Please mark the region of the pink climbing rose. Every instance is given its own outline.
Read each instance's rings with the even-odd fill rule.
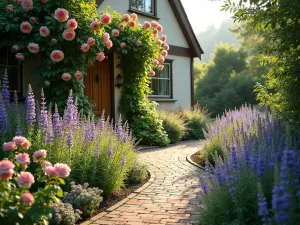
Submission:
[[[155,21],[151,21],[151,26],[155,28],[157,28],[159,24]]]
[[[68,20],[69,16],[69,14],[67,10],[63,8],[59,8],[55,10],[54,17],[57,21],[62,22],[64,22]]]
[[[98,53],[97,54],[96,59],[101,62],[102,61],[105,59],[105,54],[102,52]]]
[[[165,65],[159,65],[158,69],[161,70],[163,70],[164,66]]]
[[[138,47],[141,46],[141,41],[138,40],[136,43],[136,44]]]
[[[151,75],[151,77],[155,76],[155,72],[153,71],[152,70],[149,74],[150,77]]]
[[[55,168],[51,165],[44,167],[43,170],[46,175],[51,176],[55,176],[56,175],[55,170]]]
[[[26,142],[28,141],[25,137],[21,136],[16,136],[11,140],[14,142],[18,145],[21,146]]]
[[[160,63],[159,62],[158,60],[154,60],[153,62],[154,66],[156,66]]]
[[[27,34],[31,32],[32,30],[32,26],[29,22],[25,21],[20,24],[20,29],[22,33],[26,33]]]
[[[26,11],[26,12],[33,9],[33,1],[31,0],[22,0],[21,4],[24,11]]]
[[[71,79],[71,75],[68,73],[63,73],[62,76],[62,80],[67,81],[69,81]]]
[[[135,27],[136,23],[135,21],[131,20],[129,23],[130,28],[131,27]]]
[[[161,46],[163,44],[162,40],[157,40],[157,45]]]
[[[133,20],[137,20],[137,16],[138,18],[137,14],[133,13],[132,12],[131,17]]]
[[[27,205],[32,205],[34,202],[34,197],[31,193],[27,192],[25,192],[22,196],[22,201]]]
[[[165,59],[162,55],[159,60],[159,63],[161,63],[165,62]]]
[[[19,49],[20,49],[18,45],[13,45],[12,49],[15,51],[19,51]]]
[[[24,55],[21,53],[17,53],[15,56],[16,59],[22,61],[25,59]]]
[[[111,22],[111,16],[108,14],[106,13],[104,14],[100,17],[101,23],[106,24],[110,24]]]
[[[110,37],[109,33],[105,32],[103,35],[103,38],[105,43],[109,41]]]
[[[126,47],[126,43],[122,42],[120,45],[121,49],[122,48]]]
[[[127,14],[125,14],[122,16],[125,22],[129,22],[130,18],[131,17]]]
[[[164,31],[163,30],[162,24],[161,26],[160,23],[157,27],[157,30],[160,32]]]
[[[34,177],[30,172],[27,172],[21,171],[17,179],[17,183],[22,186],[29,187],[31,187],[34,182],[35,182]]]
[[[4,181],[8,181],[8,180],[12,179],[12,177],[14,173],[14,169],[15,165],[10,161],[7,159],[2,159],[4,160],[0,161],[0,180]]]
[[[17,162],[22,165],[26,166],[30,164],[30,158],[28,154],[26,153],[19,153],[19,154],[15,156],[16,162]]]
[[[22,1],[20,0],[14,0],[12,1],[16,4],[18,4]]]
[[[167,38],[166,35],[162,35],[160,39],[161,41],[166,42]]]
[[[144,24],[144,28],[148,29],[151,28],[151,23],[147,21],[145,21]]]
[[[7,5],[6,8],[6,10],[11,13],[14,12],[14,8],[13,5],[9,4],[11,5]]]
[[[33,24],[36,22],[36,19],[33,17],[30,18],[30,23]]]
[[[51,57],[52,61],[57,62],[59,62],[63,60],[64,58],[64,53],[62,51],[58,50],[53,50],[50,55],[50,59]]]
[[[40,34],[42,37],[47,37],[50,33],[50,29],[49,31],[48,27],[44,26],[41,26],[39,30]]]
[[[69,20],[68,20],[67,24],[67,28],[72,29],[77,29],[78,24],[76,20],[75,19],[71,19]]]
[[[106,42],[106,45],[108,49],[112,48],[113,46],[113,42],[110,40]]]
[[[54,38],[52,38],[51,41],[53,44],[56,44],[57,42],[58,41]]]
[[[50,86],[51,83],[47,80],[44,81],[45,86]]]
[[[65,40],[70,41],[71,41],[75,38],[76,34],[74,30],[72,29],[68,29],[64,30],[64,31],[62,35]]]
[[[57,163],[54,165],[55,171],[55,172],[58,177],[65,178],[69,176],[71,171],[70,167],[66,164],[61,163]]]
[[[169,49],[169,45],[167,44],[166,43],[163,47],[164,50],[168,51]]]
[[[43,149],[41,149],[39,150],[35,152],[34,151],[33,157],[33,161],[36,162],[37,162],[46,158],[47,154],[47,151]]]
[[[34,54],[38,53],[39,51],[39,45],[34,43],[29,43],[27,47],[30,52]]]
[[[118,37],[120,33],[119,34],[119,30],[115,29],[113,29],[112,32],[112,36],[117,37]]]
[[[161,53],[162,56],[165,57],[169,54],[168,53],[166,50],[163,50]]]
[[[91,46],[86,43],[85,43],[81,45],[81,48],[82,52],[86,52],[89,51],[90,47]]]
[[[41,0],[42,3],[47,3],[49,1],[47,0]]]
[[[120,23],[118,26],[118,27],[120,30],[124,30],[125,26],[123,23]]]
[[[77,71],[74,76],[76,79],[81,79],[82,77],[82,72],[78,71]]]
[[[11,141],[11,142],[4,143],[3,145],[3,149],[7,151],[12,151],[18,148],[17,147],[17,146],[15,142]]]
[[[98,31],[99,30],[101,26],[99,22],[98,21],[94,21],[90,24],[90,28],[93,30]]]
[[[93,46],[95,43],[95,39],[93,37],[89,37],[87,43],[89,46]]]

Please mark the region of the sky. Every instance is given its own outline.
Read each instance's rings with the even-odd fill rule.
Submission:
[[[200,0],[181,0],[189,19],[195,33],[197,34],[202,31],[205,31],[208,26],[212,24],[214,24],[216,28],[219,28],[223,20],[231,18],[230,17],[230,13],[228,12],[220,12],[221,7],[223,3],[223,1],[222,0],[218,1]]]

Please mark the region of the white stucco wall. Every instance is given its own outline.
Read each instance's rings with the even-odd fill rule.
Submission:
[[[168,40],[167,41],[168,44],[183,47],[189,47],[187,42],[181,29],[178,23],[168,0],[157,0],[157,17],[161,19],[157,20],[163,27],[164,29],[162,33],[166,35],[167,35]],[[122,14],[124,13],[128,13],[129,7],[129,0],[104,0],[104,2],[100,5],[99,10],[104,10],[107,6],[111,6],[112,10],[116,10],[118,12]],[[149,21],[154,20],[154,19],[140,15],[138,13],[138,17],[141,24],[145,21]]]

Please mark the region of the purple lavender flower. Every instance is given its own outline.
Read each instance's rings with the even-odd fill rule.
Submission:
[[[203,181],[201,179],[200,184],[201,188],[203,193],[206,194],[210,191],[209,190],[207,184]]]
[[[294,150],[284,150],[282,162],[280,169],[280,178],[281,180],[285,185],[289,185],[290,181],[289,182],[290,173],[295,171],[297,167],[296,156],[296,154]]]
[[[54,136],[59,137],[63,136],[62,135],[61,126],[60,115],[59,115],[57,106],[55,103],[55,113],[53,115],[53,130]]]
[[[285,187],[283,186],[285,185],[275,185],[272,191],[272,209],[274,210],[275,214],[275,220],[278,224],[285,225],[287,224],[287,221],[289,217],[288,214],[288,207],[290,206],[289,199],[289,195],[288,195]]]
[[[237,169],[238,169],[238,158],[236,148],[236,146],[232,145],[231,144],[230,150],[230,154],[231,164],[232,168]]]
[[[100,131],[103,131],[104,130],[105,122],[104,110],[99,121],[99,127]]]
[[[0,133],[1,135],[6,133],[7,132],[8,124],[6,110],[3,102],[2,101],[2,97],[0,94]]]
[[[46,143],[49,143],[53,141],[53,131],[52,118],[52,114],[50,110],[48,113],[48,126],[46,134]]]
[[[28,90],[28,95],[26,99],[27,114],[26,116],[27,120],[27,124],[30,126],[34,124],[36,121],[36,114],[35,110],[36,110],[35,106],[35,101],[31,86],[30,84]]]
[[[266,218],[268,217],[269,211],[268,211],[266,199],[263,193],[259,192],[261,193],[258,193],[258,214],[261,218],[262,224],[265,225],[266,223]]]
[[[48,125],[48,112],[45,105],[46,104],[44,94],[43,89],[42,87],[41,94],[41,107],[39,120],[39,124],[42,131],[44,133],[46,132]]]
[[[109,146],[108,150],[108,154],[109,158],[112,157],[113,153],[113,145],[111,140]]]
[[[69,128],[67,135],[67,144],[69,147],[73,147],[73,137],[71,129]]]
[[[117,139],[121,139],[123,130],[122,123],[122,121],[121,114],[118,121],[117,129],[116,133]]]
[[[265,166],[265,161],[263,157],[261,156],[259,156],[258,159],[257,163],[258,163],[257,169],[257,173],[259,177],[263,177],[265,173],[265,168],[266,164]]]
[[[128,141],[129,137],[129,127],[127,123],[126,122],[126,126],[123,138],[123,142],[126,143]]]
[[[89,140],[92,141],[95,139],[95,125],[94,121],[91,121],[89,129]]]
[[[1,96],[2,94],[3,103],[6,109],[8,109],[10,106],[10,94],[8,89],[9,87],[9,83],[8,78],[7,69],[5,69],[4,75],[2,79]]]
[[[75,122],[76,124],[75,120],[77,120],[78,119],[73,117],[76,115],[76,105],[75,107],[74,102],[72,94],[72,90],[70,90],[69,96],[67,101],[67,105],[64,117],[64,126],[66,126],[71,125],[73,129],[74,127]]]

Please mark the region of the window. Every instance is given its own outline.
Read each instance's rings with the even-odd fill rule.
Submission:
[[[155,16],[156,12],[155,11],[155,0],[130,0],[130,9],[134,11],[138,11],[141,12],[145,14],[149,14]]]
[[[22,67],[16,58],[14,54],[12,54],[8,48],[0,48],[0,77],[1,81],[4,74],[5,69],[7,68],[7,70],[9,81],[9,89],[12,93],[15,89],[18,92],[19,98],[21,94],[22,96]],[[11,93],[11,97],[13,96]]]
[[[151,83],[150,88],[151,86],[152,93],[150,97],[154,97],[171,98],[172,96],[172,61],[166,61],[168,62],[164,63],[164,69],[160,71],[156,71],[156,75],[153,77],[151,77]]]

